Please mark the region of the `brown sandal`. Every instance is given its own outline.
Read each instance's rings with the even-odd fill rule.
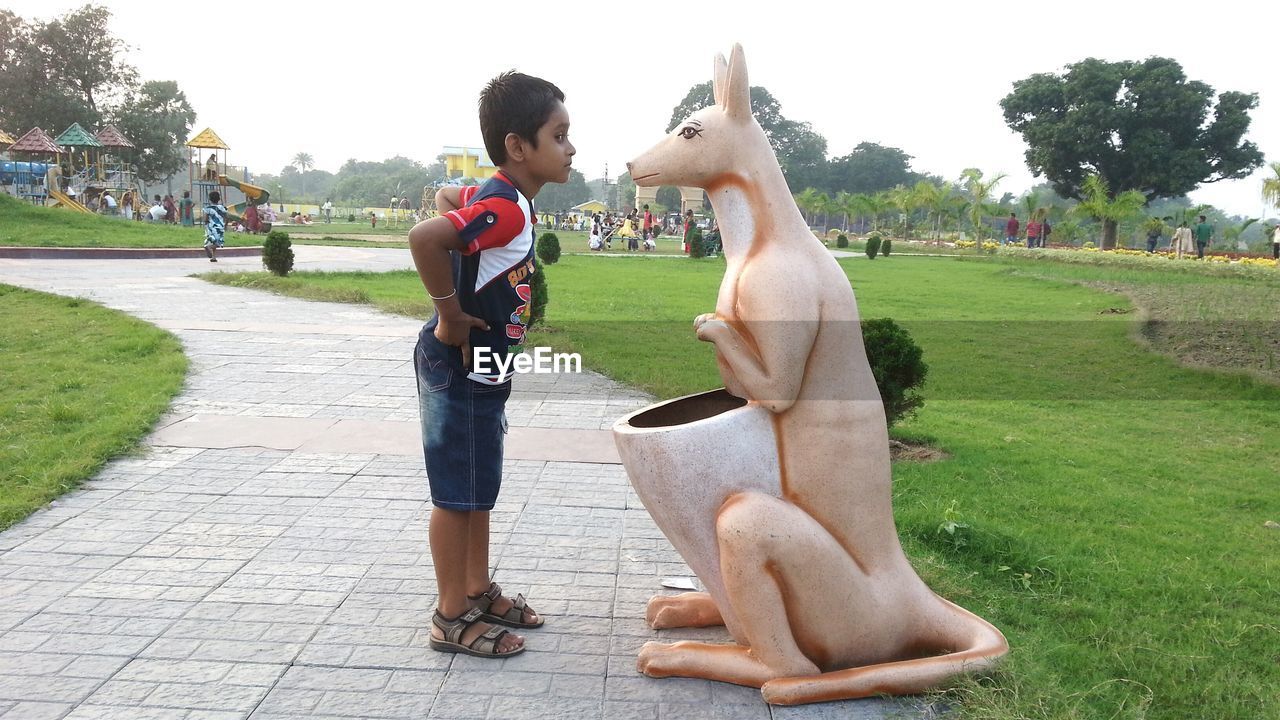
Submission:
[[[519,593],[512,601],[512,606],[501,616],[490,613],[490,608],[502,595],[502,589],[496,582],[492,582],[487,592],[474,596],[468,596],[469,603],[473,609],[477,609],[482,613],[480,617],[484,621],[500,624],[508,627],[524,629],[532,629],[542,627],[545,620],[539,616],[537,623],[530,623],[522,621],[526,611],[537,615],[536,611],[528,607],[523,595]]]
[[[483,621],[482,613],[477,608],[472,608],[458,618],[450,620],[441,614],[437,608],[433,615],[431,623],[442,631],[443,639],[431,636],[429,642],[431,648],[441,652],[460,653],[483,658],[504,658],[520,654],[526,649],[523,645],[511,651],[501,652],[497,649],[503,635],[510,634],[508,630],[498,627],[492,627],[486,632],[476,637],[468,644],[463,644],[462,639],[466,630],[476,623]]]

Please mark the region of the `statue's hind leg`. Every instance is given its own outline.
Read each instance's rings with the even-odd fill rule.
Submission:
[[[707,627],[724,625],[724,621],[719,610],[710,595],[705,592],[686,592],[675,596],[663,595],[655,595],[648,601],[646,609],[646,622],[654,629],[689,627]]]
[[[816,675],[822,666],[843,657],[842,645],[851,634],[849,626],[857,622],[858,608],[850,605],[860,600],[867,581],[834,538],[810,516],[792,504],[763,493],[748,492],[734,495],[721,509],[716,524],[722,574],[729,600],[750,645],[718,645],[703,643],[647,644],[640,655],[639,668],[648,675],[698,677],[756,686],[772,678]]]

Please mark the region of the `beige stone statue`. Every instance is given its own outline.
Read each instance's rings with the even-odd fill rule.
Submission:
[[[638,668],[647,675],[705,678],[760,688],[767,703],[792,704],[925,691],[958,674],[986,669],[1009,650],[1003,634],[985,620],[934,594],[917,575],[901,549],[892,514],[889,445],[882,403],[866,358],[855,299],[847,277],[802,219],[763,131],[751,113],[746,67],[741,46],[735,46],[729,63],[717,56],[714,75],[715,105],[696,112],[628,167],[637,185],[686,185],[706,188],[719,221],[727,266],[714,311],[693,321],[698,338],[714,344],[724,390],[672,400],[634,413],[615,424],[615,438],[631,481],[655,521],[707,588],[707,592],[653,597],[645,615],[652,628],[725,625],[735,644],[648,642],[639,653]]]

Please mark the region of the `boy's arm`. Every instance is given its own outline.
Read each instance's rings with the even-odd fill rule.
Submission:
[[[437,191],[435,196],[438,213],[442,215],[450,211],[460,209],[463,204],[461,201],[461,188],[457,187],[444,187]]]
[[[463,365],[470,367],[469,333],[472,328],[490,329],[483,319],[466,314],[461,310],[452,276],[452,264],[449,252],[464,250],[465,244],[454,226],[447,218],[439,217],[420,222],[409,232],[409,245],[413,259],[422,283],[433,300],[439,319],[435,332],[435,337],[444,344],[461,348]]]

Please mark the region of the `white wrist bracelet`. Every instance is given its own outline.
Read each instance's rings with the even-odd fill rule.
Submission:
[[[441,297],[437,297],[432,295],[428,292],[428,296],[434,301],[441,301],[449,298],[454,296],[457,292],[456,287],[453,292]]]

